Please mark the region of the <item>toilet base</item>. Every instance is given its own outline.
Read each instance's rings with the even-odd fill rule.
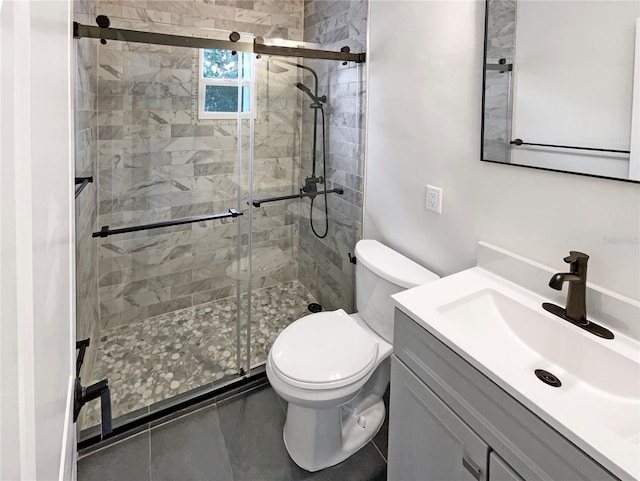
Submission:
[[[286,448],[293,461],[299,466],[308,471],[313,472],[333,466],[343,461],[363,447],[376,435],[384,421],[386,413],[385,404],[379,397],[377,402],[370,404],[364,410],[354,410],[350,408],[351,403],[341,406],[324,409],[315,409],[289,404],[283,436]]]

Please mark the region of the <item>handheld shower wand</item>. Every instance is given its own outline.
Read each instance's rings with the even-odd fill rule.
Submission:
[[[299,89],[308,95],[314,103],[311,107],[313,108],[317,108],[321,107],[321,104],[327,101],[326,95],[318,97],[316,91],[316,95],[312,94],[311,90],[300,82],[293,84]]]

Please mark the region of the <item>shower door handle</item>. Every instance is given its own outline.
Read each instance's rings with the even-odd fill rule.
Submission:
[[[169,221],[158,222],[156,223],[117,229],[109,229],[109,226],[103,226],[100,231],[92,233],[92,237],[107,237],[113,235],[145,230],[167,227],[186,224],[226,218],[230,217],[235,218],[243,215],[244,212],[231,208],[226,213],[222,213],[209,215],[203,215],[177,219]]]
[[[260,207],[262,203],[267,203],[276,201],[296,199],[308,197],[314,197],[318,195],[333,193],[340,195],[344,194],[344,189],[340,188],[335,188],[329,190],[313,192],[311,193],[304,193],[273,197],[269,198],[259,199],[254,200],[250,203],[255,207]]]

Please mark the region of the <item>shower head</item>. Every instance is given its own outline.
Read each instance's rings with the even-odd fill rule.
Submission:
[[[316,72],[311,68],[302,64],[277,58],[269,65],[273,65],[272,70],[273,73],[281,73],[289,70],[278,65],[279,64],[284,64],[293,66],[297,68],[305,70],[309,72],[314,76],[316,95],[313,94],[310,89],[300,82],[295,83],[294,85],[303,92],[307,94],[313,102],[312,107],[314,108],[318,108],[322,107],[322,103],[326,103],[327,99],[326,95],[318,96],[317,97],[318,76]]]
[[[315,104],[319,106],[321,103],[326,102],[326,96],[324,95],[320,97],[315,97],[317,96],[313,95],[310,89],[300,82],[298,82],[294,84],[294,85],[303,92],[307,94]]]

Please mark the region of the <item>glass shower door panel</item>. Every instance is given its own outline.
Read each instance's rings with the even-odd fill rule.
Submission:
[[[92,370],[83,377],[84,385],[107,377],[111,387],[113,416],[138,415],[165,403],[238,377],[243,368],[238,352],[238,299],[244,287],[236,272],[242,216],[197,222],[97,238],[98,326],[91,339],[95,359]],[[97,85],[98,109],[98,131],[96,176],[98,191],[96,231],[103,225],[112,229],[220,213],[239,208],[239,115],[235,112],[222,112],[219,116],[203,114],[202,50],[112,41],[97,47],[99,70]],[[81,428],[99,423],[99,403],[93,402],[85,407]]]
[[[361,154],[359,143],[361,139],[359,107],[360,93],[358,86],[361,73],[355,68],[343,68],[339,62],[263,56],[255,64],[256,115],[254,121],[254,137],[252,186],[252,201],[260,201],[260,207],[252,207],[251,252],[251,366],[263,364],[277,335],[288,325],[322,306],[326,310],[341,308],[352,312],[353,266],[349,261],[347,253],[352,253],[361,223]],[[271,200],[275,197],[294,196],[310,190],[324,191],[342,187],[343,195],[331,194],[300,198]]]
[[[258,208],[251,208],[251,366],[256,367],[264,363],[269,350],[278,333],[291,321],[306,312],[306,307],[311,298],[300,299],[300,287],[297,281],[298,227],[294,205],[287,201],[265,202]],[[253,120],[253,157],[251,185],[252,200],[298,193],[300,172],[300,129],[301,113],[298,105],[297,90],[293,86],[298,80],[297,70],[276,57],[263,56],[254,62],[254,81],[256,96],[256,114]]]

